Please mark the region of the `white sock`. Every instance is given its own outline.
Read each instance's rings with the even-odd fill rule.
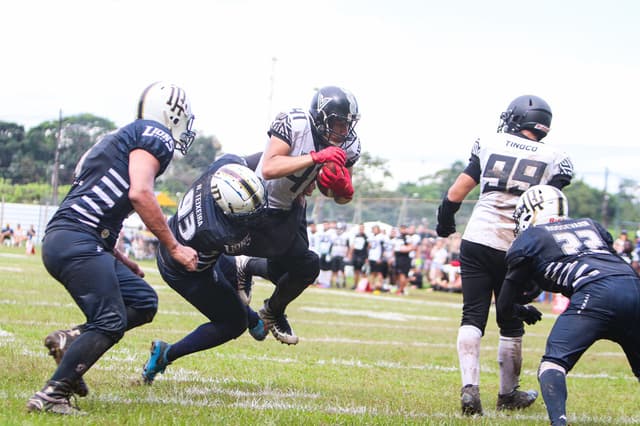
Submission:
[[[498,357],[500,382],[499,393],[503,395],[510,393],[519,385],[519,377],[521,372],[522,360],[522,337],[508,337],[500,336],[498,348]]]
[[[479,385],[480,361],[480,345],[482,334],[481,330],[474,326],[468,325],[464,325],[459,328],[457,340],[457,347],[461,373],[462,383],[463,386],[470,385]]]

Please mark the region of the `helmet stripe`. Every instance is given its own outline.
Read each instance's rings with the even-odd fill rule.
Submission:
[[[258,192],[256,188],[242,176],[230,168],[225,168],[225,172],[236,179],[243,187],[246,190],[247,194],[251,196],[251,202],[253,203],[254,209],[259,207],[261,203],[260,197],[258,196]]]

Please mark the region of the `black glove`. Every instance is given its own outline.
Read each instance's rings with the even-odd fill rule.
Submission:
[[[448,199],[446,194],[441,204],[438,208],[437,217],[436,234],[441,237],[447,237],[456,232],[455,218],[455,214],[459,209],[462,203],[458,202],[453,202]]]
[[[514,313],[515,317],[523,321],[527,324],[532,325],[539,321],[542,317],[542,313],[538,309],[531,305],[522,306],[524,305],[514,304]]]
[[[521,293],[517,295],[515,299],[515,303],[525,305],[534,301],[542,292],[542,290],[536,282],[532,278],[522,286]]]

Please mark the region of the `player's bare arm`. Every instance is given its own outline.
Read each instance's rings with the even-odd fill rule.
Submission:
[[[264,158],[262,168],[263,177],[268,180],[284,177],[293,174],[298,171],[306,168],[312,166],[314,162],[311,155],[307,154],[299,156],[290,156],[290,146],[284,141],[276,136],[272,136],[268,145],[264,153]]]
[[[155,196],[154,191],[154,185],[155,177],[159,170],[160,164],[154,156],[145,150],[137,149],[130,153],[129,175],[130,179],[129,198],[134,208],[148,228],[169,251],[172,257],[182,264],[189,271],[195,270],[197,262],[197,252],[191,248],[180,245],[171,232]]]
[[[450,201],[455,202],[462,202],[471,191],[478,184],[472,177],[465,173],[461,173],[453,184],[448,191],[447,197]]]
[[[129,258],[129,257],[125,255],[116,247],[114,247],[113,252],[114,257],[120,261],[135,274],[140,277],[144,279],[145,274],[137,263]]]

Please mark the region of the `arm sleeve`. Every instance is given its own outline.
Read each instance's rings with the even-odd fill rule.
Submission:
[[[472,154],[466,167],[463,172],[471,177],[476,183],[480,182],[481,173],[481,169],[479,157],[474,154]]]
[[[523,258],[518,258],[510,265],[501,288],[499,296],[496,305],[496,310],[503,316],[507,318],[514,317],[514,305],[518,296],[523,290],[522,286],[529,281],[531,276],[530,263]]]
[[[571,181],[571,176],[566,175],[562,174],[558,174],[560,175],[554,175],[548,183],[548,185],[554,186],[555,187],[560,190],[569,185]]]

